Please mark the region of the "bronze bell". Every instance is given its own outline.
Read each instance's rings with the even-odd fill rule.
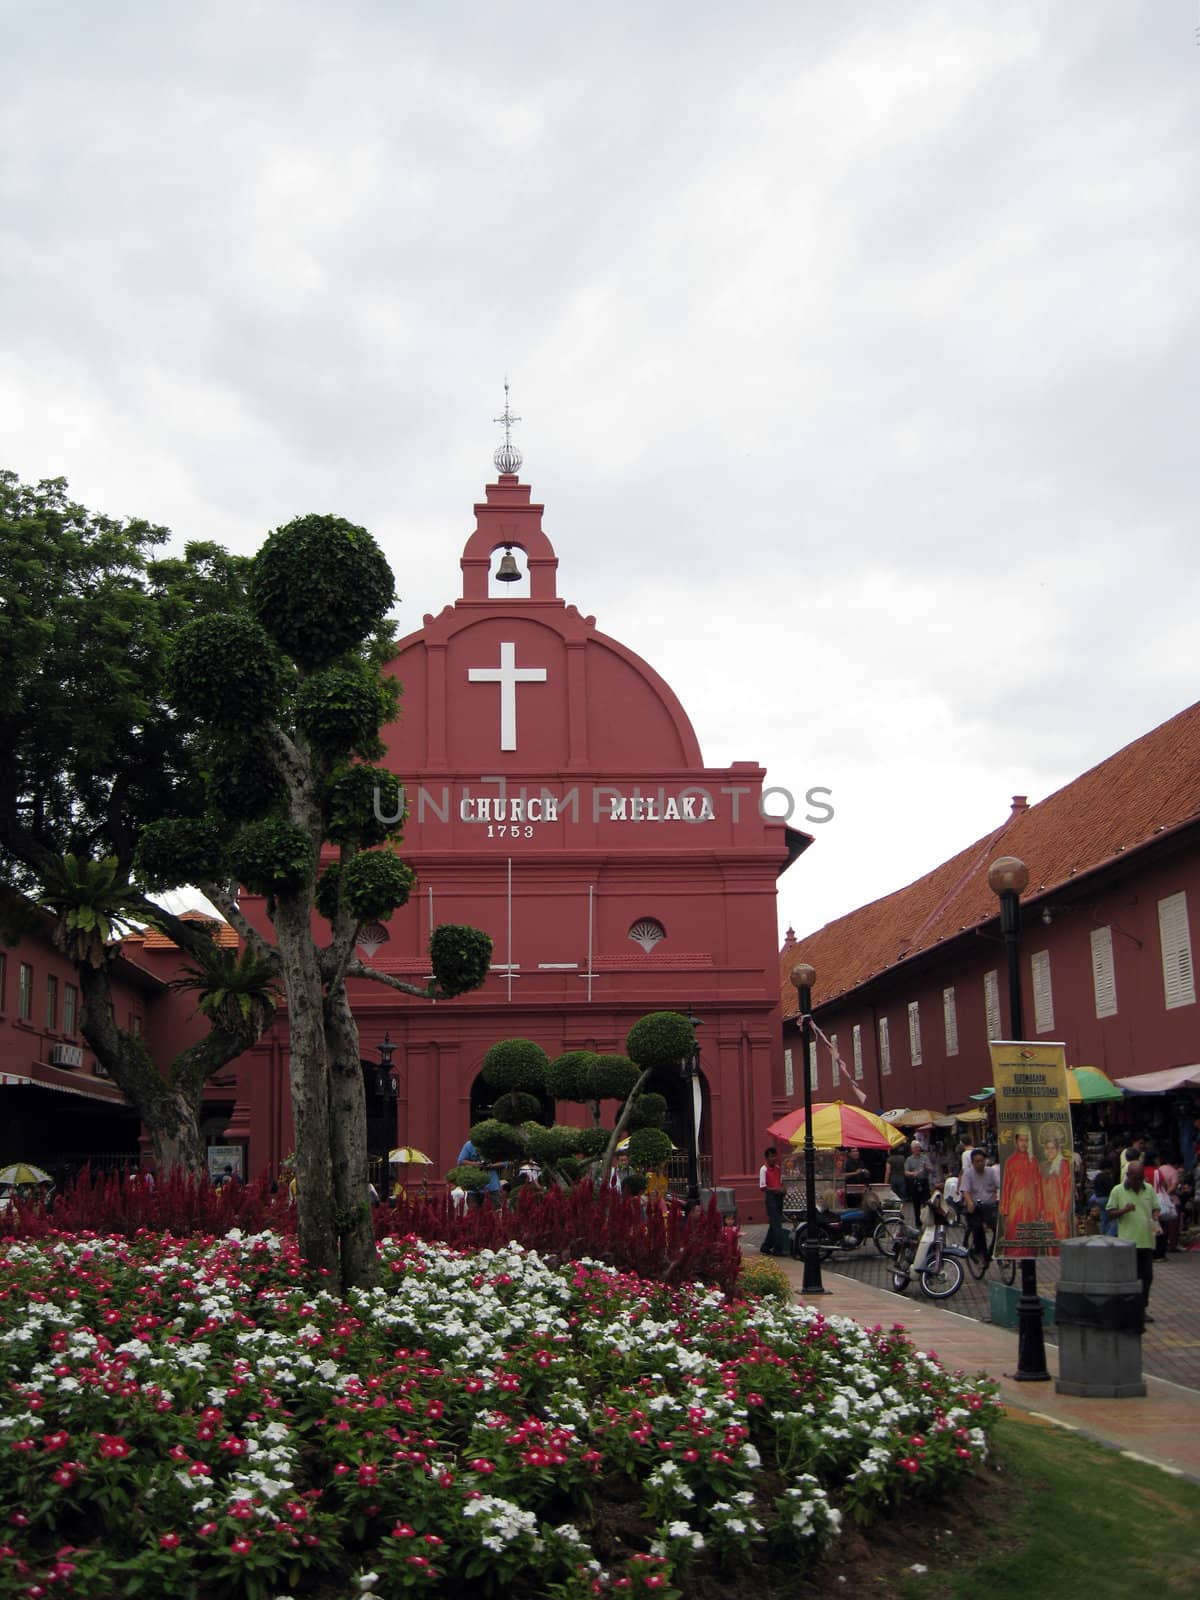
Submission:
[[[505,546],[505,552],[496,573],[496,581],[507,583],[520,581],[522,574],[512,553],[511,546]]]

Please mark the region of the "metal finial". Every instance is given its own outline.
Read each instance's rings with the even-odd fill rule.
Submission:
[[[493,455],[493,461],[498,471],[502,474],[515,475],[521,466],[523,458],[521,453],[511,440],[511,426],[523,418],[512,413],[509,400],[509,384],[506,377],[504,384],[505,396],[504,412],[492,420],[503,424],[505,432],[504,443],[497,448]]]

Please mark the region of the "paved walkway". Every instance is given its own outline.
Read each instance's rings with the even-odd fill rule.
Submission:
[[[1200,1254],[1178,1255],[1156,1275],[1153,1305],[1156,1321],[1144,1336],[1145,1397],[1116,1400],[1058,1395],[1053,1381],[1040,1383],[1017,1382],[1009,1376],[1017,1365],[1017,1333],[962,1313],[965,1288],[948,1303],[934,1302],[914,1288],[903,1295],[864,1280],[870,1259],[860,1253],[839,1257],[821,1269],[827,1294],[807,1298],[801,1294],[802,1264],[783,1257],[778,1262],[795,1285],[796,1298],[818,1306],[826,1314],[847,1316],[867,1326],[902,1326],[920,1348],[934,1354],[951,1369],[984,1373],[997,1381],[1006,1408],[1068,1427],[1115,1448],[1200,1481],[1200,1389],[1149,1374],[1150,1345],[1166,1320],[1187,1322],[1193,1338],[1200,1323],[1184,1309],[1177,1314],[1165,1311],[1168,1298],[1189,1302],[1193,1290],[1200,1296]],[[1058,1373],[1058,1351],[1047,1341],[1047,1365],[1053,1377]],[[1047,1286],[1049,1262],[1039,1267],[1039,1288]],[[1167,1279],[1178,1270],[1177,1289],[1168,1290]],[[745,1251],[751,1259],[756,1251],[750,1244]],[[749,1237],[756,1240],[760,1230],[750,1229]]]

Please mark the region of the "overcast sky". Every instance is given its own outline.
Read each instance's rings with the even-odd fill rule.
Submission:
[[[663,672],[688,707],[710,764],[756,758],[778,786],[831,788],[835,815],[781,885],[780,924],[804,932],[910,880],[1004,820],[1015,792],[1035,800],[1196,699],[1200,61],[1198,0],[879,0],[516,6],[255,0],[201,5],[1,0],[6,88],[0,107],[0,461],[28,480],[64,474],[84,503],[248,550],[295,513],[331,509],[371,527],[394,562],[406,632],[459,593],[458,558],[491,464],[507,371],[525,466],[560,558],[559,591]]]

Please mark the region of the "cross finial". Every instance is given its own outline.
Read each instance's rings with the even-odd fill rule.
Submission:
[[[513,424],[523,419],[510,411],[509,384],[507,376],[504,381],[505,405],[503,413],[492,421],[504,424],[505,434],[504,443],[496,449],[492,458],[499,473],[515,475],[520,467],[523,459],[520,450],[511,442],[511,429]]]

